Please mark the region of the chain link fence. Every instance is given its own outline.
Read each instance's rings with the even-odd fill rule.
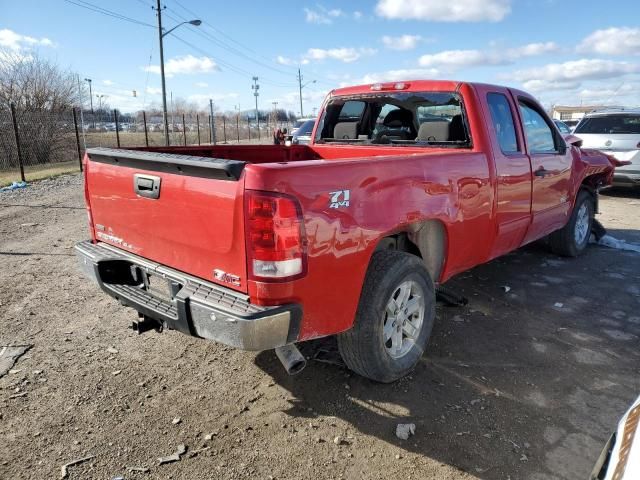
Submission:
[[[122,147],[165,146],[164,122],[161,115],[145,112],[128,115],[120,114],[116,111],[83,112],[77,109],[61,111],[21,111],[12,106],[0,108],[0,187],[15,181],[29,181],[57,174],[81,170],[81,160],[86,148],[97,147]],[[189,145],[245,143],[271,143],[273,131],[277,127],[291,129],[292,123],[270,121],[257,123],[254,117],[244,117],[240,115],[214,115],[213,120],[209,114],[169,114],[169,139],[172,146]]]

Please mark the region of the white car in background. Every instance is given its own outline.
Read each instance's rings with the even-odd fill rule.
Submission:
[[[316,121],[315,117],[310,119],[303,119],[299,121],[301,122],[292,132],[292,143],[297,144],[306,144],[310,143],[312,132]]]
[[[618,423],[617,429],[610,438],[597,461],[589,480],[640,480],[640,396]]]
[[[629,161],[629,165],[616,167],[613,182],[614,186],[640,186],[640,109],[609,109],[607,110],[596,111],[586,114],[574,130],[573,134],[583,140],[583,147],[600,150],[611,155],[620,161]]]

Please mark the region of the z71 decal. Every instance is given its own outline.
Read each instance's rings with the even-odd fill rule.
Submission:
[[[349,207],[350,203],[350,190],[340,190],[338,191],[330,192],[331,197],[330,200],[329,208],[333,208],[338,209],[338,208]]]

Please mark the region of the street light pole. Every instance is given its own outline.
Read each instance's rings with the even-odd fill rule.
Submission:
[[[166,146],[170,146],[169,136],[168,117],[166,95],[166,86],[164,64],[163,38],[181,25],[188,23],[195,26],[199,26],[202,22],[199,20],[194,20],[182,22],[166,32],[163,32],[161,12],[162,11],[161,0],[157,0],[157,6],[156,8],[158,20],[159,50],[160,56],[160,68],[162,89],[163,107],[165,142]]]

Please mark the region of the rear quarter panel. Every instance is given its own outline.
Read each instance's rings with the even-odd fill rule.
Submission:
[[[286,283],[249,282],[249,292],[253,301],[264,304],[268,303],[299,302],[303,304],[304,316],[300,340],[336,333],[350,328],[354,319],[369,260],[380,238],[407,229],[409,225],[428,219],[438,220],[447,228],[446,263],[440,281],[481,262],[487,258],[494,233],[494,225],[491,219],[493,196],[487,157],[481,153],[446,149],[430,153],[344,160],[320,160],[272,165],[247,165],[245,172],[247,189],[277,191],[295,196],[301,201],[308,244],[308,274],[304,278]],[[349,190],[349,207],[330,208],[332,192]],[[325,157],[330,157],[329,152],[320,152]]]

